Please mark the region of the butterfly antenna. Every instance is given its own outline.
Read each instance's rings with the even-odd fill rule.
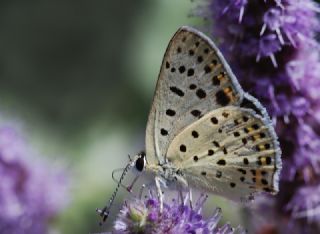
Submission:
[[[130,189],[121,183],[121,181],[119,181],[119,180],[115,178],[115,173],[120,172],[118,171],[122,171],[126,168],[118,168],[120,169],[116,169],[112,171],[112,178],[114,182],[115,182],[120,186],[126,190],[130,192]]]
[[[122,182],[125,176],[128,171],[132,166],[132,164],[130,161],[123,170],[122,174],[117,184],[116,188],[111,197],[108,204],[102,209],[96,209],[96,212],[98,212],[102,218],[102,222],[99,223],[101,226],[103,222],[105,222],[109,215],[110,211],[110,209],[113,203],[118,191],[120,186],[123,186],[121,182]],[[112,172],[112,178],[113,176],[114,172],[113,174]]]

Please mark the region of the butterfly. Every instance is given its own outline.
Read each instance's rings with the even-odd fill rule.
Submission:
[[[263,191],[274,195],[278,190],[278,183],[281,166],[281,152],[275,131],[266,110],[257,99],[244,92],[223,56],[215,44],[206,36],[197,30],[190,27],[184,26],[177,31],[170,41],[164,56],[157,83],[146,131],[145,151],[137,155],[130,165],[140,172],[151,175],[154,179],[159,200],[163,203],[162,187],[173,187],[181,191],[193,188],[209,193],[217,194],[232,200],[250,200],[256,192]],[[99,213],[106,216],[106,208]]]

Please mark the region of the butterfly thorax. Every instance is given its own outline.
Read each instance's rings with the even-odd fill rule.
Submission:
[[[174,186],[174,187],[178,186],[181,188],[186,188],[188,185],[183,172],[181,169],[169,162],[168,163],[158,164],[152,164],[146,165],[145,172],[148,174],[152,174],[153,177],[157,176],[160,177],[165,184],[166,186],[170,187]]]

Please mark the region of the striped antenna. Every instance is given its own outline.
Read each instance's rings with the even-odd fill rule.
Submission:
[[[102,209],[96,209],[96,212],[98,212],[102,218],[102,222],[99,223],[101,226],[103,222],[105,222],[109,215],[110,211],[110,209],[113,203],[118,191],[120,186],[124,186],[122,184],[122,182],[125,176],[129,170],[133,165],[132,160],[126,165],[126,166],[123,171],[121,176],[117,184],[116,188],[111,197],[109,200],[109,203]],[[112,178],[113,176],[114,171],[112,174]]]

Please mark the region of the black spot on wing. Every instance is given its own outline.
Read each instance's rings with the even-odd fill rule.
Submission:
[[[239,137],[240,135],[241,134],[237,131],[232,134],[236,137]]]
[[[220,85],[220,81],[217,76],[213,76],[212,81],[213,85],[215,86],[219,86]]]
[[[175,111],[171,109],[167,109],[166,111],[166,115],[171,116],[173,116],[177,113]]]
[[[266,136],[266,134],[262,132],[261,131],[260,136],[261,138],[265,138]]]
[[[197,110],[192,110],[190,113],[195,117],[201,117],[201,111]]]
[[[249,164],[249,160],[246,158],[244,158],[243,161],[244,164],[247,165]]]
[[[245,175],[246,174],[246,170],[245,170],[241,168],[239,168],[238,171]]]
[[[218,124],[218,119],[216,117],[212,117],[211,120],[212,123],[214,124]]]
[[[204,68],[205,73],[210,73],[212,70],[210,66],[208,65],[207,64]]]
[[[161,135],[165,136],[168,135],[168,131],[162,128],[160,131]]]
[[[227,94],[222,90],[219,90],[216,94],[216,100],[219,105],[224,106],[228,105],[230,102],[231,101]]]
[[[256,130],[259,129],[259,125],[258,124],[254,124],[253,123],[252,128]]]
[[[185,66],[180,66],[178,70],[179,70],[180,73],[184,73],[186,69]]]
[[[196,92],[196,96],[197,94],[198,98],[202,99],[206,97],[206,93],[203,89],[198,89]]]
[[[198,87],[194,84],[190,84],[189,89],[192,90],[196,89]]]
[[[217,161],[217,164],[220,165],[226,165],[226,161],[223,159],[221,159]]]
[[[245,146],[248,142],[246,138],[242,138],[242,142]]]
[[[180,145],[180,151],[182,152],[186,152],[187,149],[185,145],[181,144],[183,145]]]
[[[213,143],[215,147],[220,147],[220,144],[216,141],[211,142]]]
[[[196,131],[192,131],[192,135],[194,138],[198,138],[199,137],[199,133]]]
[[[188,68],[187,76],[193,76],[194,74],[194,70],[195,69],[191,68],[189,70]]]
[[[272,159],[269,155],[267,158],[266,156],[266,163],[267,165],[271,165],[272,161]]]
[[[212,63],[215,67],[218,63],[219,62],[215,59],[214,60],[213,58]]]
[[[242,103],[241,101],[240,107],[251,109],[255,111],[255,112],[261,116],[263,116],[260,108],[255,105],[252,100],[247,99],[249,98],[244,97]]]
[[[228,118],[229,114],[230,113],[224,112],[223,111],[222,115],[224,118]]]
[[[224,154],[228,154],[227,150],[224,146],[223,150]]]
[[[184,92],[178,88],[174,86],[173,86],[169,88],[171,89],[170,90],[177,95],[181,97],[184,96]]]

